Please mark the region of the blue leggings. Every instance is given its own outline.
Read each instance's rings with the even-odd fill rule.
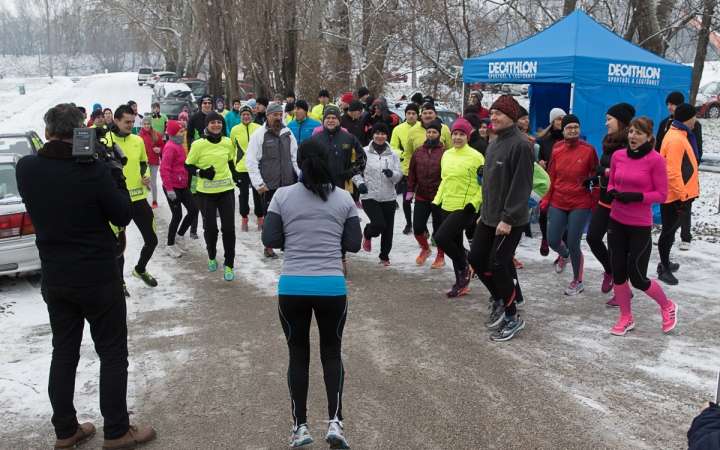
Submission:
[[[581,239],[591,211],[589,208],[566,211],[550,206],[548,210],[547,221],[547,233],[548,243],[551,248],[564,258],[570,257],[574,278],[575,280],[582,281],[582,253],[580,247]],[[566,227],[568,232],[567,237],[567,242],[562,242],[562,237]]]

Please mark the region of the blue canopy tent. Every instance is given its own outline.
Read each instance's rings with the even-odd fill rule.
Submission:
[[[503,49],[481,56],[464,60],[463,82],[517,83],[529,84],[531,130],[549,125],[549,110],[557,106],[580,117],[583,136],[600,151],[601,138],[606,134],[605,113],[609,107],[620,102],[630,103],[637,109],[637,116],[644,115],[654,119],[656,126],[667,113],[665,102],[667,94],[673,91],[681,91],[688,97],[692,68],[670,61],[627,41],[594,20],[581,10],[577,10],[550,27],[524,40]]]

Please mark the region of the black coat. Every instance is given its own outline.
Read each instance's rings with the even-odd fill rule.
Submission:
[[[486,150],[489,144],[481,137],[477,131],[473,131],[471,135],[469,142],[468,140],[468,145],[479,152],[485,157]]]
[[[110,170],[104,161],[81,163],[71,157],[72,145],[61,141],[50,141],[35,155],[22,157],[17,166],[17,178],[19,191],[35,229],[37,246],[40,254],[42,281],[51,285],[70,286],[93,286],[121,277],[116,261],[117,241],[109,223],[119,227],[127,226],[133,218],[133,206],[120,169]]]
[[[545,161],[549,167],[551,159],[552,154],[552,150],[555,144],[559,141],[564,140],[564,136],[560,130],[551,129],[550,133],[547,134],[542,140],[538,141],[539,146],[538,157],[538,161]]]
[[[327,146],[328,152],[328,167],[335,180],[336,186],[343,188],[350,187],[352,183],[346,183],[350,178],[364,169],[365,165],[365,155],[364,150],[359,140],[353,135],[338,128],[331,135],[325,127],[321,132],[316,133],[310,138],[321,141]],[[348,170],[352,172],[348,180],[342,178],[341,173]]]
[[[361,144],[366,145],[364,141],[366,136],[364,130],[365,126],[362,117],[358,119],[354,119],[346,113],[342,115],[340,122],[341,127],[345,128],[347,132],[358,138]]]

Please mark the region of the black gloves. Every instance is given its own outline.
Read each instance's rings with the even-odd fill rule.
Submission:
[[[598,176],[600,176],[604,177],[605,175],[606,169],[604,166],[598,165],[593,168],[593,172]]]
[[[624,192],[620,193],[615,190],[614,199],[623,203],[628,204],[632,202],[642,202],[644,198],[644,194],[637,192]]]
[[[348,170],[343,171],[339,174],[342,179],[347,181],[348,180],[352,179],[353,175],[354,177],[354,172],[352,169],[348,169]]]
[[[382,172],[387,178],[391,178],[393,175],[393,171],[390,169],[383,169]]]
[[[468,213],[474,213],[477,211],[472,203],[468,203],[464,208],[464,211]]]
[[[199,177],[209,180],[213,180],[216,174],[214,166],[211,165],[209,168],[205,169],[199,169],[198,174]]]
[[[482,165],[478,167],[476,171],[476,175],[482,177],[484,173],[484,165]]]
[[[617,190],[613,189],[606,192],[611,199],[615,199],[616,196],[619,192]]]
[[[590,189],[591,187],[591,182],[592,184],[595,180],[595,178],[593,177],[591,178],[585,178],[582,183],[582,186],[587,189]]]
[[[674,203],[676,207],[678,213],[681,213],[687,211],[689,202],[684,202],[680,200],[676,200]]]
[[[361,194],[366,194],[368,193],[368,189],[366,185],[363,183],[361,183],[358,187],[357,185],[358,191]]]

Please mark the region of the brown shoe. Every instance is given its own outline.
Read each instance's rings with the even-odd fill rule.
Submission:
[[[108,440],[104,440],[102,448],[104,450],[124,450],[133,449],[150,441],[156,437],[155,429],[149,426],[139,428],[134,426],[131,426],[127,433],[122,437],[118,439]]]
[[[74,449],[76,445],[84,442],[94,436],[96,432],[95,426],[91,422],[87,422],[78,426],[78,429],[74,436],[66,439],[57,439],[55,445],[54,450],[64,449]]]

